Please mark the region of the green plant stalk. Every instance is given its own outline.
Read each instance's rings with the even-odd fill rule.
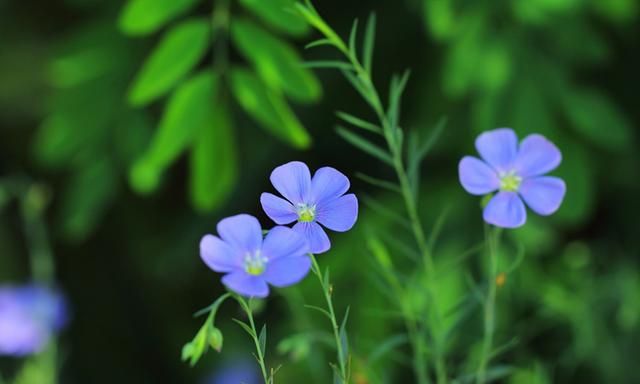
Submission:
[[[322,289],[325,298],[333,332],[336,346],[338,361],[342,383],[347,384],[349,383],[349,373],[347,367],[344,362],[346,357],[343,349],[339,331],[338,321],[336,317],[332,300],[332,286],[326,286],[324,280],[324,276],[321,271],[314,254],[309,254],[312,261],[312,270],[318,279]]]
[[[434,269],[433,259],[426,240],[418,212],[416,199],[412,191],[408,176],[404,164],[402,153],[402,145],[399,143],[390,120],[385,111],[379,95],[372,81],[371,75],[360,63],[355,53],[350,50],[344,42],[324,21],[313,8],[309,1],[306,10],[299,8],[307,20],[322,33],[337,49],[343,53],[353,68],[369,96],[369,101],[383,129],[383,134],[393,159],[393,165],[399,181],[402,195],[411,225],[413,234],[423,257],[428,284],[427,293],[430,303],[434,303],[432,277]],[[436,374],[438,384],[447,383],[446,367],[442,353],[442,347],[438,337],[434,350]],[[424,347],[414,351],[422,362],[426,362],[426,355],[420,355],[424,353]],[[439,329],[441,323],[440,316],[437,310],[432,312],[434,317],[434,322]],[[414,368],[420,380],[422,369],[417,366]],[[426,375],[419,383],[428,383],[428,376]],[[438,334],[437,330],[431,333]]]
[[[265,384],[273,384],[273,378],[269,376],[268,371],[266,367],[265,361],[265,357],[262,350],[258,336],[257,330],[255,326],[255,322],[253,317],[253,313],[249,305],[242,297],[235,295],[236,299],[244,310],[248,318],[251,330],[252,330],[251,334],[256,350],[256,358],[259,364],[263,378]]]
[[[476,375],[476,383],[481,384],[486,383],[486,375],[487,367],[490,361],[493,344],[493,340],[495,329],[495,318],[496,296],[497,290],[496,279],[498,272],[498,263],[497,250],[500,231],[497,229],[493,230],[488,224],[485,224],[485,234],[489,257],[489,270],[488,289],[487,296],[484,307],[484,329],[481,355]]]

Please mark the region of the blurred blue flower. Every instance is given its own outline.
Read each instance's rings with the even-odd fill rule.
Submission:
[[[330,241],[327,235],[319,223],[329,229],[340,232],[346,231],[352,228],[358,217],[358,201],[354,194],[344,195],[350,186],[349,179],[342,173],[331,167],[324,167],[317,170],[312,179],[308,167],[303,162],[293,161],[275,168],[271,175],[270,180],[275,188],[286,200],[269,193],[263,193],[260,200],[263,208],[268,216],[278,224],[288,224],[297,221],[293,228],[296,232],[303,234],[309,243],[311,253],[319,253],[326,252],[330,247]]]
[[[249,360],[238,360],[238,361],[225,365],[215,372],[202,383],[204,384],[259,384],[262,380],[256,367],[255,363]]]
[[[0,355],[23,356],[33,354],[42,350],[53,335],[66,325],[68,319],[67,306],[65,301],[61,294],[42,286],[32,285],[24,286],[0,286]]]
[[[203,237],[200,244],[201,259],[214,271],[227,274],[222,277],[223,284],[233,291],[247,297],[266,297],[269,293],[268,283],[277,287],[285,287],[296,283],[303,279],[310,270],[311,262],[308,256],[309,248],[304,238],[290,228],[279,226],[272,228],[263,240],[262,230],[258,221],[255,217],[243,214],[222,219],[216,227],[220,238],[209,234]]]
[[[542,135],[532,134],[524,138],[519,146],[515,132],[509,128],[502,128],[482,133],[476,140],[476,148],[483,160],[470,156],[464,157],[459,164],[459,176],[461,184],[467,192],[476,195],[483,195],[498,191],[491,199],[484,209],[483,216],[486,222],[500,227],[511,228],[522,226],[526,221],[525,203],[535,212],[541,215],[550,215],[559,208],[565,195],[566,187],[562,179],[543,175],[553,170],[560,164],[562,157],[559,149]]]

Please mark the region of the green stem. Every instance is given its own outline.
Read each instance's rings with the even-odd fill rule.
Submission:
[[[494,230],[487,224],[485,224],[485,235],[489,256],[489,270],[488,289],[486,301],[484,307],[484,331],[481,355],[476,376],[476,383],[481,384],[486,383],[486,372],[491,356],[495,326],[495,312],[497,287],[495,279],[498,273],[498,261],[497,252],[499,236],[500,232],[499,229]]]
[[[256,355],[261,371],[263,378],[265,384],[274,384],[268,373],[265,362],[265,357],[261,347],[252,311],[249,303],[245,302],[240,296],[236,296],[236,298],[241,305],[247,315],[252,332],[251,334],[256,350],[257,355]]]
[[[345,352],[342,345],[339,328],[332,300],[332,288],[330,284],[328,285],[325,284],[325,278],[321,271],[321,270],[314,255],[310,254],[312,262],[312,268],[313,272],[317,277],[322,288],[326,303],[335,340],[336,347],[341,379],[343,384],[349,384],[349,375],[347,367],[345,363],[346,359]]]
[[[350,51],[345,44],[318,15],[316,26],[348,59],[369,95],[369,101],[383,129],[383,133],[393,160],[393,164],[400,186],[402,195],[415,239],[423,258],[426,276],[428,281],[427,294],[430,303],[434,303],[433,273],[434,267],[433,259],[425,237],[423,228],[419,217],[416,198],[412,190],[403,159],[402,146],[394,132],[397,127],[393,127],[391,122],[385,111],[379,95],[373,83],[370,73],[361,65],[354,52]],[[434,351],[437,382],[443,384],[447,382],[446,366],[442,352],[442,344],[439,337],[433,337],[436,341]],[[415,367],[420,384],[428,383],[428,375],[421,366],[426,364],[426,354],[424,346],[420,342],[421,348],[414,348],[414,353],[418,355],[416,358],[424,362]],[[441,322],[440,315],[436,309],[432,313],[434,325],[438,329],[432,329],[432,334],[440,335]]]

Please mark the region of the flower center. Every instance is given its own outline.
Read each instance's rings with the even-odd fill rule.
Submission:
[[[259,250],[252,253],[246,253],[244,261],[244,266],[245,270],[248,274],[257,276],[262,274],[265,270],[267,261],[268,261],[266,257],[262,256]]]
[[[311,222],[314,220],[315,216],[315,206],[309,206],[305,204],[299,204],[297,207],[298,220],[301,222]]]
[[[515,171],[511,171],[500,175],[500,189],[504,191],[514,192],[518,190],[520,186],[522,181],[522,177],[518,176]]]

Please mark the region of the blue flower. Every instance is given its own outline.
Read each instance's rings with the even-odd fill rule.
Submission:
[[[258,221],[255,217],[245,214],[241,214],[221,220],[217,226],[217,231],[220,237],[208,234],[203,237],[200,243],[200,249],[201,257],[208,267],[217,272],[225,273],[222,279],[222,283],[231,290],[246,297],[257,297],[262,298],[268,296],[269,290],[268,284],[278,287],[284,287],[295,284],[304,278],[310,270],[311,262],[308,255],[309,249],[305,239],[290,228],[279,226],[272,228],[263,240],[262,230]]]
[[[205,384],[259,384],[262,380],[254,362],[247,360],[239,360],[223,366],[221,369],[215,371],[211,376],[204,381]]]
[[[562,179],[543,175],[555,169],[561,163],[562,157],[559,149],[542,135],[532,134],[524,138],[520,144],[514,131],[509,128],[502,128],[482,133],[476,140],[476,148],[483,160],[470,156],[464,157],[459,164],[459,176],[461,184],[467,192],[476,195],[483,195],[498,191],[491,199],[484,209],[483,216],[485,221],[498,227],[513,228],[522,226],[526,221],[525,203],[535,212],[541,215],[550,215],[560,207],[566,191],[566,185]]]
[[[351,185],[348,178],[334,168],[324,167],[317,170],[312,179],[308,167],[303,162],[293,161],[275,168],[271,175],[270,180],[275,188],[286,200],[269,193],[263,193],[260,200],[263,208],[267,215],[278,224],[288,224],[297,221],[292,230],[304,235],[308,242],[312,253],[319,253],[326,252],[330,247],[329,238],[319,223],[325,227],[334,231],[343,232],[351,229],[357,220],[358,212],[358,201],[354,194],[344,195]]]
[[[60,294],[41,286],[31,285],[24,286],[0,286],[0,355],[21,356],[31,355],[40,351],[45,347],[55,332],[63,328],[67,321],[67,308],[66,303]]]

